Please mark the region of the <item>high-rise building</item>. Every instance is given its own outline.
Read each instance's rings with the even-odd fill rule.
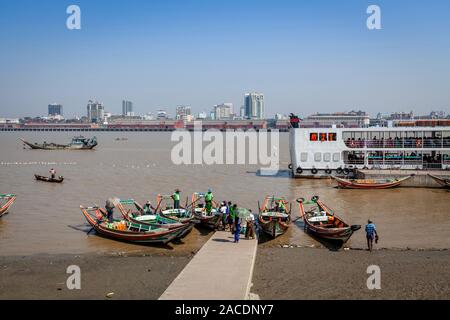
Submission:
[[[216,105],[215,104],[214,109],[213,111],[215,114],[215,120],[231,119],[232,117],[233,111],[233,107],[232,103],[222,103],[224,104]]]
[[[133,107],[133,103],[131,101],[123,100],[122,103],[122,115],[125,116],[134,116]]]
[[[246,93],[244,99],[245,113],[245,117],[248,119],[264,119],[264,95],[260,93],[252,92],[254,93]]]
[[[187,120],[188,116],[191,116],[191,107],[189,106],[180,105],[176,107],[176,119],[179,120]]]
[[[104,108],[103,104],[96,101],[89,100],[87,107],[87,117],[90,122],[98,123],[103,122],[104,118]]]
[[[62,116],[63,114],[63,107],[61,104],[57,104],[55,103],[53,104],[49,104],[48,107],[48,116]]]

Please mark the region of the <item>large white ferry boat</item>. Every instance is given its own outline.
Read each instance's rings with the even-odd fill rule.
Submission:
[[[416,170],[429,169],[438,170],[450,169],[450,127],[381,127],[359,128],[290,128],[290,145],[291,161],[290,168],[294,177],[327,177],[333,175],[349,174],[356,169],[411,169]]]

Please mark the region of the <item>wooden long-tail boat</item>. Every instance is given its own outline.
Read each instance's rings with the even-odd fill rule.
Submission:
[[[154,226],[139,224],[124,220],[115,220],[112,224],[105,220],[106,212],[104,209],[97,207],[86,207],[80,206],[81,211],[90,225],[95,229],[97,233],[103,236],[117,240],[140,243],[167,243],[175,239],[179,238],[187,226],[183,226],[176,229],[159,228]]]
[[[396,187],[400,185],[403,182],[411,178],[414,175],[411,175],[406,177],[398,179],[397,178],[387,179],[345,179],[334,176],[331,177],[338,183],[338,187],[342,188],[353,189],[384,189]]]
[[[262,231],[273,238],[275,238],[285,233],[289,226],[291,219],[291,207],[288,203],[285,198],[281,197],[270,196],[266,196],[264,200],[263,205],[259,209],[258,221]]]
[[[302,198],[297,199],[298,204],[299,202],[300,216],[303,218],[307,231],[320,238],[330,241],[334,241],[342,244],[348,241],[354,232],[360,229],[361,225],[348,225],[329,208],[324,203],[320,201],[318,196],[314,196],[309,203]],[[304,207],[305,204],[314,206],[306,212]]]
[[[128,199],[126,200],[120,200],[116,205],[123,217],[127,220],[134,223],[146,225],[156,226],[160,228],[175,229],[186,225],[181,223],[174,219],[163,217],[158,214],[145,212],[143,207],[136,201],[132,199]],[[127,209],[125,207],[131,205],[133,205],[137,210]]]
[[[195,219],[201,224],[207,227],[214,229],[218,227],[220,223],[222,216],[219,211],[217,203],[213,199],[212,204],[213,205],[209,213],[206,207],[205,198],[206,193],[194,192],[191,199],[191,203],[192,209],[194,213]]]
[[[62,183],[64,179],[64,177],[62,176],[57,177],[59,178],[53,178],[39,175],[35,174],[35,179],[39,181],[41,181],[53,183]]]
[[[441,177],[433,176],[435,175],[428,174],[428,176],[429,176],[440,185],[445,188],[450,188],[450,179],[445,178]]]
[[[169,203],[172,199],[171,195],[167,195],[157,194],[157,205],[155,209],[155,213],[156,213],[163,217],[172,219],[178,222],[182,223],[187,224],[193,221],[194,216],[191,210],[188,210],[188,207],[184,208],[174,209]]]
[[[90,150],[97,146],[97,142],[96,137],[89,139],[82,136],[78,136],[71,139],[73,140],[68,144],[63,144],[49,143],[45,142],[41,144],[37,143],[31,143],[21,138],[20,139],[24,144],[32,149],[47,150]]]
[[[16,199],[16,195],[12,194],[0,194],[0,217],[8,213],[9,210],[13,204]]]

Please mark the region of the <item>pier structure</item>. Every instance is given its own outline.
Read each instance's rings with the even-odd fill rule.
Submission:
[[[239,243],[233,243],[233,236],[230,232],[220,231],[216,231],[215,233],[198,252],[164,292],[159,299],[162,300],[239,300],[250,299],[250,291],[253,271],[257,249],[257,239],[252,240],[240,239]]]

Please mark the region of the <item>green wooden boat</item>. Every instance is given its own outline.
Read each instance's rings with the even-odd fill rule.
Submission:
[[[288,204],[284,197],[280,197],[270,196],[266,196],[264,200],[263,205],[259,210],[259,216],[258,218],[259,224],[263,232],[273,238],[275,238],[285,233],[289,226],[291,219],[291,205],[288,209]]]

